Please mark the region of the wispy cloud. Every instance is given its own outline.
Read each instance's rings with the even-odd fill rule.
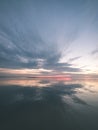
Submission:
[[[75,61],[81,58],[83,56],[79,56],[71,58],[70,57],[69,62],[71,62]]]
[[[92,51],[91,54],[94,55],[98,53],[98,49],[96,49]]]
[[[46,70],[51,70],[61,72],[79,72],[83,70],[79,67],[73,67],[70,63],[74,62],[74,61],[78,63],[79,62],[81,57],[85,57],[86,53],[81,52],[84,48],[87,53],[87,50],[91,50],[92,44],[85,40],[85,39],[89,40],[90,36],[94,37],[90,39],[94,39],[96,35],[90,35],[95,33],[91,31],[95,28],[96,24],[97,12],[96,4],[94,4],[98,2],[78,1],[73,2],[65,1],[62,2],[58,1],[51,2],[49,1],[45,2],[27,1],[22,1],[20,2],[19,0],[15,1],[9,0],[9,2],[6,0],[0,3],[0,68],[21,69],[26,69],[24,68],[33,69],[40,69],[42,68]],[[98,52],[98,49],[92,52],[92,56]],[[59,63],[60,59],[63,59],[64,57],[64,63]],[[85,43],[87,43],[87,45],[81,43]],[[81,42],[82,38],[84,40]],[[81,67],[81,63],[79,63],[80,65]]]

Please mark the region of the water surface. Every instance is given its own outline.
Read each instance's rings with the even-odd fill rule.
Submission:
[[[71,80],[61,79],[54,80],[52,79],[37,79],[33,78],[31,79],[0,79],[0,130],[98,130],[98,80],[96,79]]]

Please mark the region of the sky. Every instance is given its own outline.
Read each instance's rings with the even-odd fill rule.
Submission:
[[[0,75],[18,74],[47,75],[54,75],[59,74],[57,75],[72,74],[98,74],[98,16],[98,0],[0,0]]]

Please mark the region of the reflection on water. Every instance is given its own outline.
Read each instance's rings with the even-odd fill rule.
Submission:
[[[53,80],[49,79],[45,80],[39,79],[3,79],[1,80],[0,81],[0,130],[32,130],[84,130],[98,130],[98,81],[96,80],[64,80],[66,79],[60,80]]]

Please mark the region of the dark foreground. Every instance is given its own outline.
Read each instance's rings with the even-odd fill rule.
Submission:
[[[33,80],[29,79],[31,80],[12,80],[0,81],[1,82],[0,89],[0,130],[98,130],[98,81],[67,81],[63,81],[37,80]]]

